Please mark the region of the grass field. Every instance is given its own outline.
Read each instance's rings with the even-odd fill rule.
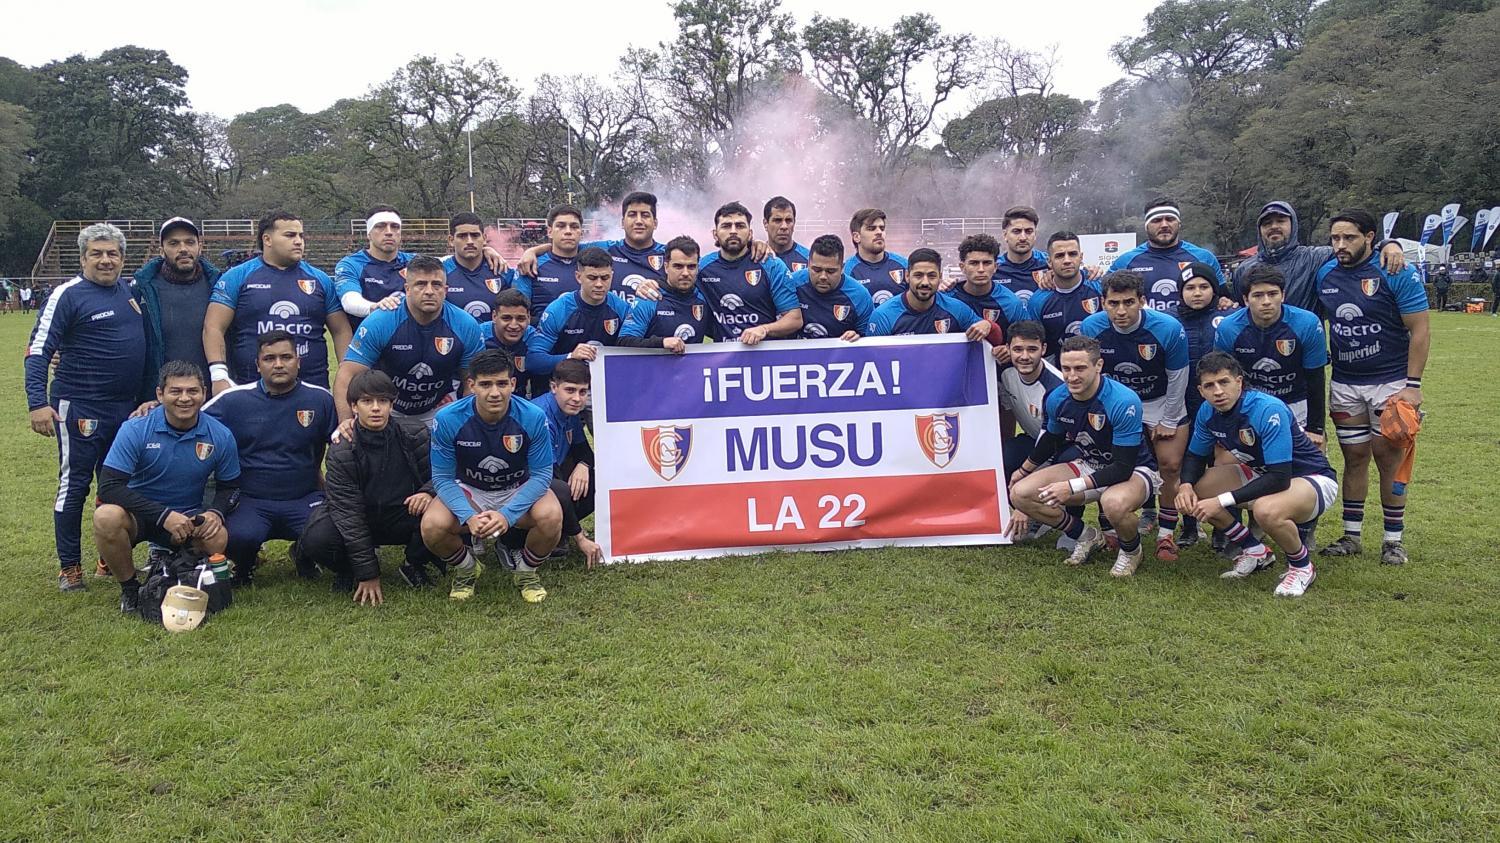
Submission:
[[[55,491],[55,444],[28,432],[18,357],[30,319],[0,315],[0,343],[13,353],[0,378],[7,407],[0,540],[0,840],[1069,840],[1126,839],[1479,840],[1500,836],[1500,627],[1495,502],[1500,319],[1438,313],[1426,384],[1428,414],[1407,521],[1412,563],[1399,570],[1378,565],[1379,507],[1371,505],[1365,557],[1319,564],[1320,579],[1300,602],[1272,598],[1273,574],[1227,584],[1203,545],[1172,565],[1148,562],[1132,581],[1112,582],[1103,565],[1064,570],[1054,550],[969,548],[800,554],[584,570],[576,560],[546,574],[548,601],[529,607],[497,576],[466,606],[387,582],[387,605],[371,610],[293,576],[277,543],[255,587],[199,632],[175,637],[116,613],[117,588],[92,578],[86,595],[57,593],[49,507]],[[1322,539],[1337,535],[1337,518],[1324,520]]]

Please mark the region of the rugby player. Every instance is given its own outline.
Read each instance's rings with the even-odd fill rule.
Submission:
[[[844,272],[865,286],[877,307],[893,297],[900,295],[906,288],[907,259],[886,249],[886,213],[877,208],[865,208],[856,212],[851,219],[850,226],[851,239],[856,251],[845,263]]]
[[[1284,303],[1286,284],[1281,271],[1273,264],[1261,264],[1243,277],[1240,291],[1246,306],[1225,315],[1216,331],[1213,348],[1231,354],[1240,363],[1249,386],[1279,398],[1289,406],[1298,424],[1318,447],[1323,446],[1326,414],[1324,368],[1328,365],[1327,342],[1320,319],[1312,312]]]
[[[952,296],[967,305],[983,318],[995,324],[1004,332],[1013,323],[1030,318],[1025,302],[1000,282],[996,272],[999,243],[986,233],[966,236],[958,247],[960,264],[965,280],[950,292]],[[996,359],[1005,361],[1005,354]]]
[[[1176,202],[1169,198],[1159,197],[1144,208],[1144,222],[1147,242],[1119,256],[1111,265],[1111,273],[1128,270],[1140,276],[1144,282],[1146,303],[1150,308],[1175,315],[1181,304],[1181,284],[1187,277],[1187,267],[1196,261],[1213,267],[1216,285],[1222,290],[1226,288],[1223,270],[1212,252],[1181,239],[1181,214]],[[1233,303],[1225,297],[1220,306],[1228,306]]]
[[[803,338],[839,338],[849,341],[857,339],[869,324],[874,307],[873,300],[863,285],[844,273],[844,247],[841,239],[835,235],[822,235],[812,242],[807,267],[794,273],[792,279],[802,311],[803,323],[801,334]]]
[[[1007,210],[1002,219],[1002,238],[1005,244],[1005,252],[999,256],[993,275],[998,283],[1026,304],[1038,289],[1037,276],[1049,268],[1049,254],[1035,248],[1039,215],[1035,209],[1027,206],[1017,206]]]
[[[876,307],[871,317],[868,336],[893,336],[954,333],[962,331],[970,341],[985,340],[993,346],[991,354],[997,358],[1006,353],[1003,347],[1003,333],[997,325],[982,318],[960,300],[938,290],[941,280],[941,258],[935,250],[924,248],[911,252],[906,290],[900,295],[889,299]]]
[[[1047,343],[1054,361],[1064,339],[1078,334],[1083,320],[1101,309],[1102,290],[1097,282],[1085,279],[1081,269],[1083,260],[1080,236],[1070,231],[1057,231],[1048,238],[1048,259],[1052,287],[1035,291],[1027,303],[1029,317],[1043,324]]]
[[[590,361],[596,358],[597,347],[616,345],[630,308],[624,298],[612,291],[613,260],[602,249],[591,247],[581,253],[576,261],[578,291],[565,293],[548,306],[535,333],[528,342],[527,364],[532,376],[550,375],[556,364],[566,358]]]
[[[514,275],[512,270],[497,272],[493,270],[486,259],[484,225],[480,217],[472,212],[462,212],[450,218],[448,244],[452,254],[442,260],[447,276],[447,288],[446,301],[462,309],[483,326],[491,321],[494,297],[506,287]]]
[[[697,284],[711,305],[723,338],[753,346],[764,340],[796,337],[803,327],[801,307],[785,265],[772,254],[758,261],[751,251],[750,212],[740,203],[732,202],[720,207],[714,214],[714,237],[719,250],[701,258]]]
[[[686,236],[679,236],[666,245],[666,280],[659,300],[639,299],[632,305],[617,344],[622,347],[663,348],[677,354],[684,353],[687,343],[701,343],[706,339],[719,339],[719,326],[706,297],[697,285],[700,254],[700,248],[696,241]],[[558,381],[554,375],[551,394],[556,395]]]
[[[767,243],[774,254],[786,264],[789,273],[794,274],[808,266],[810,257],[808,248],[794,241],[797,211],[794,204],[786,197],[778,195],[768,200],[763,209],[763,220],[767,237]]]

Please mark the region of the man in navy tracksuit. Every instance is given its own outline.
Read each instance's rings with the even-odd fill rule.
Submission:
[[[124,261],[126,243],[123,233],[113,225],[102,223],[86,226],[77,238],[82,265],[80,275],[58,286],[45,302],[28,344],[24,361],[26,393],[32,431],[59,440],[59,486],[54,505],[54,532],[60,566],[59,588],[64,591],[84,590],[81,562],[81,517],[90,486],[123,423],[146,397],[148,382],[146,332],[139,305],[119,279]],[[48,392],[48,375],[54,355],[58,361]]]
[[[268,539],[295,539],[302,533],[314,510],[323,504],[321,468],[326,448],[338,422],[334,399],[326,388],[300,382],[296,338],[278,329],[257,336],[259,381],[226,389],[203,406],[203,412],[221,422],[234,436],[241,463],[241,495],[238,506],[227,516],[228,556],[234,564],[235,586],[250,585],[261,546]],[[315,570],[303,570],[304,575],[315,575]]]

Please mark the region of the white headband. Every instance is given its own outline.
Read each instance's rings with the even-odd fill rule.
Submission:
[[[1145,222],[1149,223],[1159,218],[1169,216],[1180,219],[1180,211],[1176,206],[1168,205],[1154,206],[1145,212]]]
[[[377,225],[388,222],[393,223],[399,227],[403,224],[400,217],[397,213],[390,211],[382,211],[370,216],[366,221],[366,230],[367,234],[371,233]]]

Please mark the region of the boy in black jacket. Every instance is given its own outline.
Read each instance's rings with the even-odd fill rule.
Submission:
[[[388,374],[373,369],[356,376],[348,387],[348,400],[355,417],[352,437],[343,437],[330,447],[326,460],[326,502],[314,512],[298,542],[292,548],[293,559],[300,567],[309,561],[335,572],[335,589],[354,591],[354,601],[375,606],[383,603],[377,548],[382,545],[406,545],[406,561],[398,571],[411,586],[430,585],[425,563],[433,561],[422,540],[419,528],[422,516],[433,498],[429,458],[429,441],[427,429],[389,424],[396,389]]]

